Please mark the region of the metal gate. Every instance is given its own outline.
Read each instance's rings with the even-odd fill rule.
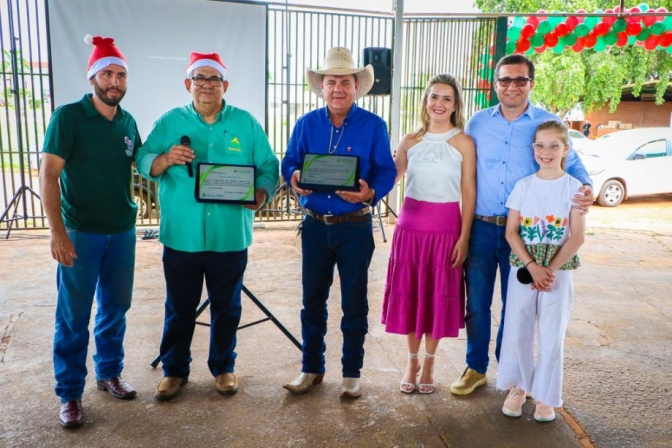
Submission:
[[[12,228],[45,228],[47,224],[40,200],[35,196],[38,191],[37,174],[40,167],[39,154],[45,129],[51,114],[49,60],[47,48],[47,19],[44,14],[45,0],[0,0],[0,83],[0,213],[0,231],[8,231]],[[268,82],[267,133],[272,146],[280,159],[283,155],[294,123],[300,115],[325,104],[308,90],[305,78],[305,67],[319,67],[328,48],[338,45],[349,47],[361,65],[363,50],[368,47],[394,48],[394,15],[346,11],[333,8],[292,8],[270,5],[268,11]],[[394,61],[394,69],[401,72],[401,113],[399,134],[403,135],[416,127],[420,104],[427,80],[434,74],[447,72],[455,75],[463,86],[467,116],[491,103],[492,94],[491,86],[493,62],[503,54],[507,19],[417,16],[404,18],[403,61]],[[137,225],[158,225],[160,213],[154,184],[136,176],[133,187],[140,209]],[[295,220],[301,218],[296,198],[281,184],[276,199],[258,213],[256,219],[264,221]],[[359,105],[391,122],[391,96],[365,96]]]

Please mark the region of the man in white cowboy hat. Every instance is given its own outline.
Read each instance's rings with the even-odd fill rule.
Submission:
[[[391,154],[387,124],[378,116],[356,106],[355,101],[367,94],[373,84],[373,68],[369,65],[363,68],[356,68],[351,53],[347,48],[333,47],[326,54],[323,70],[306,70],[308,85],[313,93],[324,99],[327,106],[310,112],[299,118],[293,130],[281,168],[284,177],[298,194],[307,215],[301,226],[302,256],[303,307],[301,314],[303,345],[303,359],[302,372],[296,379],[283,387],[294,393],[304,393],[323,380],[325,369],[325,336],[327,329],[327,301],[334,274],[334,265],[339,267],[343,316],[340,323],[343,336],[342,370],[343,377],[342,395],[357,397],[361,394],[359,379],[364,357],[364,343],[367,330],[368,301],[367,296],[368,268],[374,249],[371,221],[371,208],[392,189],[397,172]],[[357,191],[318,192],[299,187],[303,155],[307,153],[316,154],[354,155],[359,157],[360,177]]]
[[[94,93],[84,95],[80,101],[62,106],[54,111],[45,135],[40,181],[41,196],[50,227],[52,256],[57,262],[57,295],[53,357],[56,383],[55,390],[62,403],[59,415],[60,424],[66,428],[76,428],[84,423],[82,399],[87,371],[86,363],[89,340],[89,325],[94,295],[98,301],[93,330],[96,352],[93,357],[98,389],[120,399],[133,399],[136,395],[135,389],[121,378],[124,356],[123,342],[126,328],[125,314],[131,307],[136,243],[135,225],[137,209],[130,192],[132,165],[135,153],[141,142],[135,119],[119,106],[127,90],[128,63],[113,39],[87,35],[85,41],[94,46],[90,55],[86,78]]]
[[[215,380],[215,387],[219,394],[232,395],[238,391],[238,380],[234,373],[236,354],[236,334],[241,315],[241,289],[248,258],[248,248],[251,244],[254,212],[273,196],[279,175],[278,161],[260,124],[251,114],[226,102],[224,96],[229,86],[226,67],[217,53],[204,54],[193,52],[186,71],[185,86],[193,98],[190,104],[170,110],[157,120],[146,142],[138,152],[137,169],[144,177],[159,181],[159,199],[161,207],[160,240],[164,245],[163,262],[167,294],[165,306],[164,330],[160,348],[164,377],[155,389],[156,400],[169,400],[177,396],[190,374],[191,351],[190,346],[194,331],[197,311],[205,279],[210,305],[211,322],[208,367]],[[230,203],[222,199],[218,202],[198,200],[194,194],[196,182],[201,180],[199,166],[200,162],[213,169],[217,165],[235,165],[254,166],[254,189],[249,192],[254,203]]]

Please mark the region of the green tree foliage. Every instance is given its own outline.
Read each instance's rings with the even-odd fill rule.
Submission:
[[[669,84],[672,67],[672,55],[663,50],[648,51],[639,46],[631,45],[620,48],[614,45],[601,52],[589,49],[576,53],[567,48],[560,55],[548,50],[540,54],[534,53],[530,57],[536,64],[536,82],[530,99],[562,117],[576,103],[581,102],[585,111],[602,108],[606,104],[613,113],[620,102],[622,87],[627,84],[634,84],[633,93],[637,97],[641,91],[643,83],[655,79],[661,80],[656,89],[656,104],[663,104],[664,94]],[[548,12],[574,12],[580,9],[590,12],[611,9],[620,4],[619,0],[475,0],[475,4],[485,13],[535,13],[542,9]],[[645,3],[651,8],[665,7],[672,12],[672,0],[658,0],[649,2],[626,0],[625,7],[630,8]]]

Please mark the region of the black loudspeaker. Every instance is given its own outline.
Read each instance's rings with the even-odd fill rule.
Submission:
[[[363,49],[363,56],[364,66],[371,64],[374,70],[374,83],[372,88],[367,95],[389,95],[391,91],[392,50],[388,48],[378,47],[368,47]]]

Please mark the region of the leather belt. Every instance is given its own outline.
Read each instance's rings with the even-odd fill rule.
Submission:
[[[370,207],[365,207],[365,208],[352,212],[340,215],[322,214],[318,214],[306,209],[306,213],[314,219],[321,221],[327,225],[337,224],[349,222],[365,222],[370,220],[371,211]]]
[[[507,217],[505,216],[484,216],[476,214],[474,214],[474,218],[486,222],[490,223],[495,224],[498,226],[506,226],[507,221]]]

